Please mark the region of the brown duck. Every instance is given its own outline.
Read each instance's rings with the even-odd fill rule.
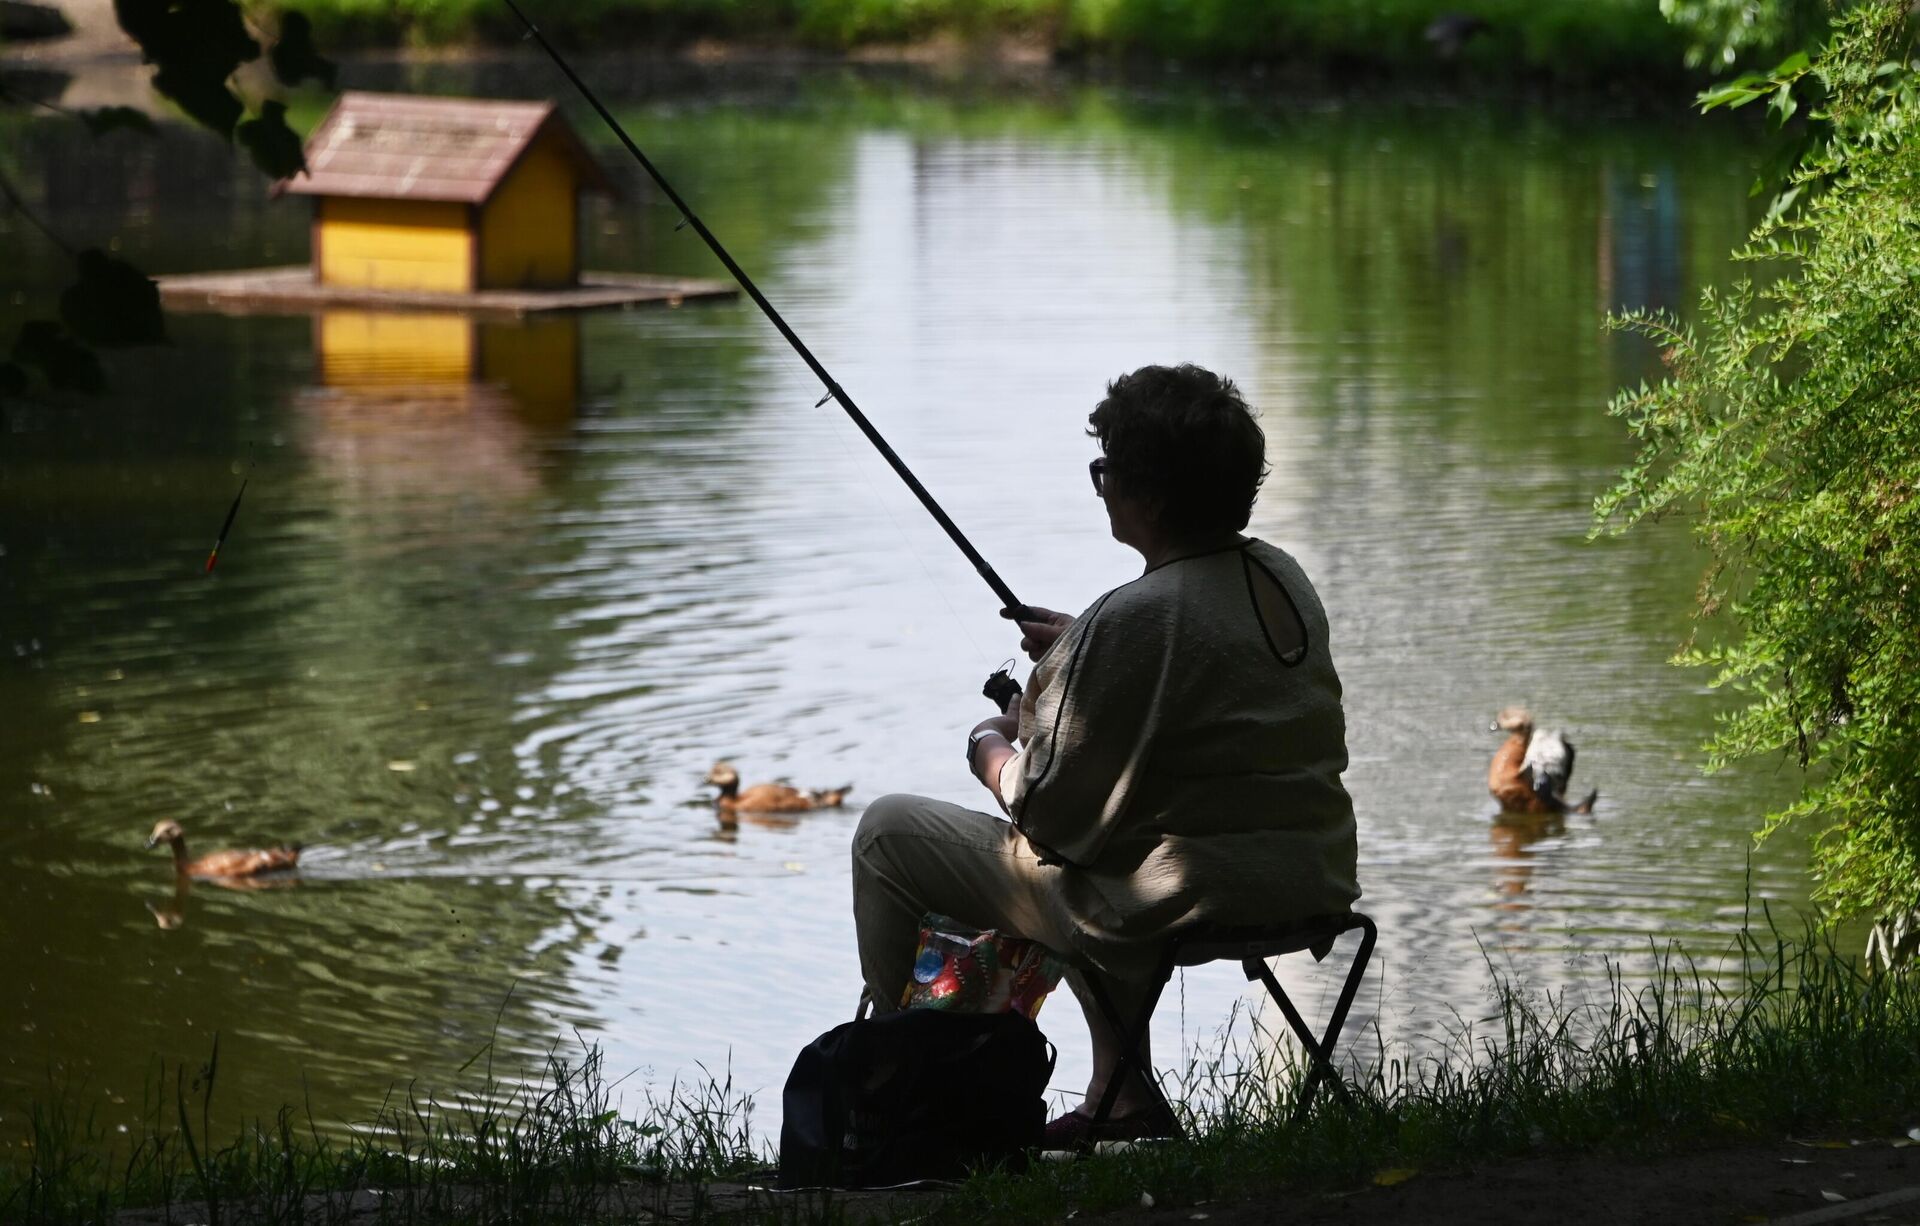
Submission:
[[[161,820],[153,829],[146,845],[150,850],[162,843],[168,843],[172,850],[175,871],[178,876],[206,880],[241,878],[295,868],[301,850],[299,845],[284,845],[269,849],[225,850],[189,860],[182,827],[175,820]]]
[[[714,802],[724,820],[734,813],[793,813],[840,806],[851,789],[851,784],[836,788],[802,790],[781,783],[757,784],[742,789],[737,769],[725,761],[714,764],[704,782],[719,789]]]
[[[1506,813],[1590,813],[1598,793],[1596,788],[1577,804],[1567,801],[1567,791],[1575,756],[1574,746],[1557,730],[1536,730],[1532,715],[1525,707],[1511,706],[1501,710],[1489,730],[1509,733],[1489,764],[1488,783],[1490,792]]]

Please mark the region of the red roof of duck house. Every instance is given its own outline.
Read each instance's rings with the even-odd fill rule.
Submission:
[[[484,204],[538,136],[551,127],[578,169],[581,187],[617,195],[604,171],[551,102],[517,102],[346,91],[306,144],[308,171],[276,184],[276,193]]]

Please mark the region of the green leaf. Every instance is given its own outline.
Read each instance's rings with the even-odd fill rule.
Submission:
[[[167,340],[157,285],[136,267],[93,248],[77,255],[78,279],[62,293],[60,304],[62,319],[75,335],[94,345],[118,346],[163,343]]]
[[[1723,84],[1715,90],[1704,90],[1692,102],[1703,111],[1711,111],[1723,106],[1737,107],[1746,106],[1761,95],[1761,91],[1744,84]]]
[[[189,68],[180,69],[164,68],[153,77],[153,86],[178,105],[191,118],[231,141],[234,128],[244,113],[244,106],[227,86],[224,77],[212,77]]]
[[[240,124],[236,136],[258,167],[270,177],[277,180],[288,178],[307,170],[302,139],[285,123],[286,107],[281,101],[269,100],[263,103],[259,115]]]
[[[284,85],[292,86],[308,79],[316,80],[330,90],[334,87],[337,75],[337,65],[319,54],[312,40],[312,28],[309,19],[302,12],[290,11],[283,14],[280,20],[278,37],[270,53],[270,62],[277,77]]]
[[[1800,50],[1790,55],[1775,66],[1769,75],[1776,79],[1794,77],[1803,73],[1810,67],[1811,59],[1808,51]]]
[[[167,0],[113,0],[116,19],[126,33],[145,49],[148,44],[161,36],[169,7]]]
[[[1765,78],[1749,75],[1713,89],[1701,92],[1696,98],[1696,104],[1704,112],[1723,106],[1740,107],[1763,95],[1771,83]]]
[[[40,370],[50,385],[56,389],[95,393],[105,391],[106,383],[104,372],[94,351],[72,337],[57,322],[49,320],[30,320],[23,324],[12,352],[14,361]]]
[[[1770,204],[1765,219],[1770,222],[1785,216],[1802,193],[1804,185],[1795,185],[1780,192]]]
[[[244,17],[235,0],[115,0],[115,13],[123,29],[140,45],[145,60],[158,66],[153,86],[178,104],[191,118],[228,137],[245,110],[227,87],[227,80],[241,64],[259,58],[260,48],[247,29]]]
[[[120,129],[131,130],[148,136],[157,135],[157,129],[151,118],[144,112],[135,108],[123,106],[111,106],[77,111],[78,115],[86,125],[91,135],[99,137]]]
[[[235,0],[115,0],[115,13],[123,29],[139,44],[146,60],[163,68],[191,68],[197,75],[215,75],[223,81],[241,64],[259,58],[260,48],[247,29],[244,15]]]
[[[1777,126],[1782,125],[1793,115],[1797,108],[1797,103],[1793,96],[1791,83],[1782,82],[1774,91],[1768,103],[1769,114]]]

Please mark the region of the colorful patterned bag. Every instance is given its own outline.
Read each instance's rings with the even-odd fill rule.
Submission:
[[[1067,968],[1062,958],[1032,940],[976,929],[944,916],[929,914],[923,918],[918,951],[912,975],[901,1002],[906,1009],[937,1009],[951,1012],[980,1013],[1015,1012],[1032,1020]]]

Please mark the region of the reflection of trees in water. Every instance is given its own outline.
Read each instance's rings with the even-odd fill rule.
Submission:
[[[301,263],[307,258],[308,218],[304,210],[268,200],[259,171],[211,133],[174,123],[161,123],[154,137],[125,132],[89,139],[79,124],[61,119],[39,118],[5,125],[10,162],[32,207],[70,241],[83,246],[108,246],[149,273],[216,270],[265,263]],[[71,265],[50,243],[18,241],[20,265],[10,270],[9,285],[51,294],[71,280]]]
[[[1753,218],[1746,190],[1751,173],[1740,137],[1701,129],[1657,130],[1644,123],[1574,122],[1539,113],[1381,107],[1291,116],[1225,112],[1144,116],[1152,151],[1169,162],[1168,187],[1176,207],[1231,224],[1244,238],[1247,269],[1276,334],[1289,337],[1316,389],[1300,406],[1311,413],[1395,415],[1400,384],[1408,395],[1442,395],[1458,409],[1429,426],[1485,444],[1486,463],[1514,465],[1577,461],[1613,426],[1599,410],[1616,385],[1647,370],[1646,354],[1626,355],[1603,342],[1601,312],[1615,304],[1687,306],[1692,286],[1724,265],[1717,254],[1738,242]],[[1591,397],[1586,429],[1535,430],[1531,418],[1583,395]],[[1708,266],[1690,264],[1692,251],[1716,253]]]
[[[1601,164],[1598,191],[1602,206],[1597,228],[1598,304],[1606,311],[1633,309],[1687,311],[1693,306],[1686,276],[1686,218],[1675,169],[1670,163],[1632,177],[1610,163]]]
[[[129,661],[103,658],[97,648],[122,636],[139,636],[165,605],[200,591],[204,559],[241,478],[234,467],[265,430],[247,417],[259,388],[259,360],[274,349],[276,329],[266,328],[248,344],[229,344],[230,331],[196,329],[177,347],[117,355],[116,378],[122,391],[57,410],[22,410],[32,423],[7,437],[0,493],[0,647],[13,657],[18,644],[38,639],[40,662],[72,664],[78,651],[104,673]],[[217,621],[209,642],[271,612],[230,591],[226,600],[200,603],[200,615]],[[189,650],[196,645],[190,633],[164,646]],[[257,535],[251,522],[243,522],[235,542]],[[274,456],[256,452],[271,470]]]

